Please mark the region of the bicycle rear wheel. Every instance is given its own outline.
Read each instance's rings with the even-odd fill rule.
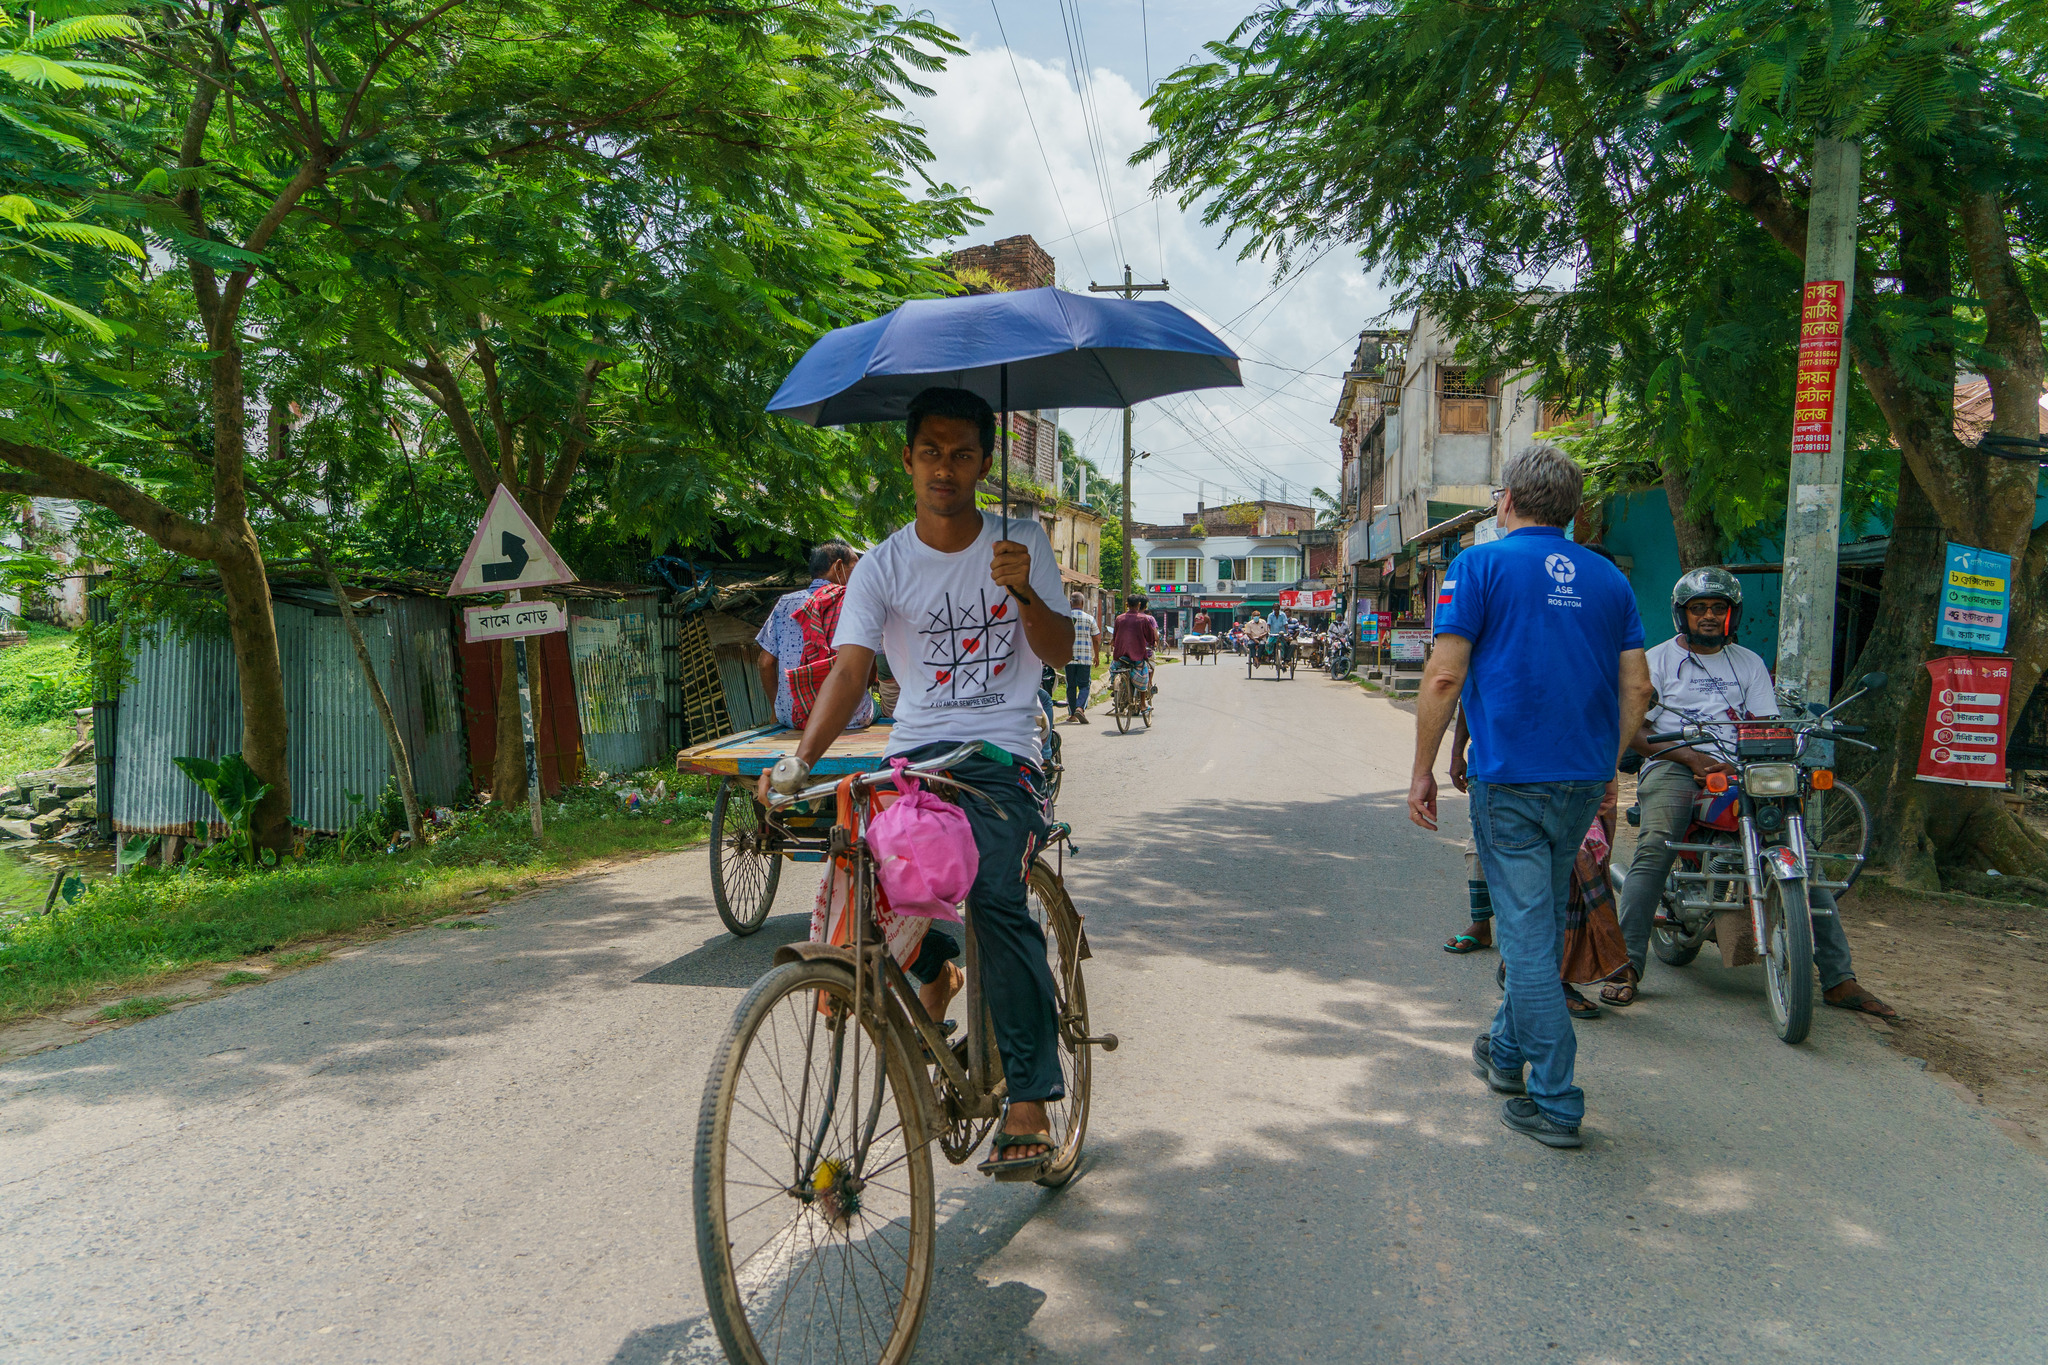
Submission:
[[[852,1025],[852,973],[836,962],[796,962],[773,969],[747,993],[716,1053],[701,1107],[696,1146],[694,1203],[698,1252],[712,1322],[729,1359],[749,1365],[899,1365],[911,1355],[929,1294],[935,1221],[930,1151],[901,1039],[892,1031],[877,1033],[871,1019]]]
[[[1080,963],[1087,952],[1080,919],[1057,874],[1045,861],[1035,861],[1027,880],[1027,906],[1045,936],[1048,960],[1055,986],[1060,1060],[1066,1098],[1045,1105],[1056,1154],[1036,1183],[1052,1188],[1066,1184],[1077,1173],[1087,1124],[1092,1076],[1090,1044],[1080,1041],[1089,1035],[1087,1001]]]
[[[1113,711],[1119,732],[1127,733],[1130,726],[1132,707],[1132,688],[1127,674],[1118,673],[1113,681]]]

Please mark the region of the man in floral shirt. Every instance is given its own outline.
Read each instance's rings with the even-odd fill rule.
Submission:
[[[795,616],[816,590],[828,584],[844,586],[860,556],[852,547],[841,541],[830,541],[819,545],[810,553],[809,566],[812,582],[804,589],[782,596],[756,638],[763,653],[758,663],[763,689],[773,695],[776,721],[784,725],[793,725],[793,698],[788,679],[789,672],[802,663],[803,637]],[[864,701],[851,722],[857,728],[872,720],[872,701]]]

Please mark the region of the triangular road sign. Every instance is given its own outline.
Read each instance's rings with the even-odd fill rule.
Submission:
[[[576,577],[520,505],[505,483],[496,489],[462,564],[448,591],[450,595],[478,594],[572,582]]]

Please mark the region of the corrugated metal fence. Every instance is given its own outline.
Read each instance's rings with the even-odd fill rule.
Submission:
[[[222,636],[137,645],[134,672],[120,700],[113,803],[115,828],[123,832],[186,833],[195,821],[217,819],[209,799],[174,764],[175,757],[215,758],[242,748],[239,689],[230,642]],[[287,695],[288,759],[294,821],[314,830],[335,833],[361,812],[346,796],[377,797],[392,773],[389,746],[339,613],[278,602],[274,608]],[[452,611],[434,599],[386,596],[360,606],[357,615],[372,661],[405,736],[421,801],[444,805],[458,798],[468,779],[460,712],[456,699]]]
[[[666,684],[657,597],[644,591],[615,602],[580,600],[570,603],[570,649],[586,763],[596,769],[615,773],[636,770],[665,762],[674,753],[667,743]]]

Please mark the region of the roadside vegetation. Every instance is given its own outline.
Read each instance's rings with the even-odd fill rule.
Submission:
[[[574,787],[546,803],[544,842],[535,845],[527,812],[490,807],[454,812],[424,847],[392,846],[404,823],[381,801],[342,839],[320,839],[274,868],[254,869],[206,860],[167,870],[148,864],[130,865],[121,876],[96,879],[49,916],[20,903],[0,911],[0,1021],[69,1008],[108,988],[138,989],[191,968],[278,952],[273,965],[287,969],[319,960],[324,950],[278,951],[315,940],[398,931],[533,885],[539,879],[610,857],[677,849],[701,839],[716,785],[708,779],[651,773]],[[625,792],[652,793],[666,780],[666,799],[630,805]],[[146,1003],[127,1001],[122,1019],[156,1011]]]

